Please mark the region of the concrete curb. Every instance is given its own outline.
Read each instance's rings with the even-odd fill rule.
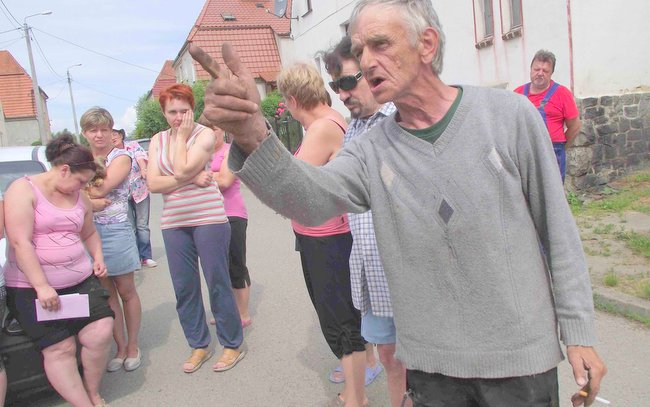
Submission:
[[[606,287],[594,287],[593,290],[594,300],[610,307],[617,312],[624,314],[632,313],[645,318],[650,318],[650,301],[628,295]]]

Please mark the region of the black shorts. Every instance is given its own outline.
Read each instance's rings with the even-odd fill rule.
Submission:
[[[308,291],[318,317],[323,334],[334,355],[340,359],[345,355],[355,352],[365,352],[365,341],[361,334],[361,319],[360,312],[354,307],[351,296],[349,261],[352,243],[352,237],[350,233],[341,234],[323,237],[314,237],[296,234],[296,242],[300,252],[303,272]]]
[[[228,217],[231,229],[231,236],[229,250],[229,272],[232,288],[241,289],[251,285],[249,273],[246,264],[246,241],[247,219],[239,217]]]
[[[108,303],[109,292],[102,287],[97,277],[92,275],[85,280],[74,286],[56,290],[59,295],[78,293],[89,295],[90,317],[48,321],[41,322],[36,320],[35,298],[37,298],[36,291],[32,288],[23,288],[7,287],[7,305],[12,315],[16,318],[27,335],[38,345],[41,350],[62,341],[67,338],[78,334],[84,327],[93,322],[108,317],[114,318],[114,313]]]

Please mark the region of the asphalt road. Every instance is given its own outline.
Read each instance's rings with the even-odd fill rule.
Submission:
[[[129,373],[122,371],[105,374],[101,392],[112,407],[153,406],[256,406],[280,407],[289,406],[309,407],[322,405],[343,388],[330,383],[327,378],[328,372],[338,364],[321,335],[316,316],[305,288],[298,255],[293,249],[293,236],[289,221],[276,214],[244,190],[250,218],[248,232],[248,263],[252,279],[251,307],[253,324],[244,331],[248,354],[236,368],[224,373],[214,373],[211,369],[215,356],[194,374],[183,374],[181,365],[190,352],[179,324],[158,222],[162,200],[156,195],[152,201],[152,239],[157,267],[136,272],[136,280],[143,306],[143,320],[140,343],[143,354],[143,365],[137,370]],[[602,397],[610,400],[613,406],[650,406],[650,329],[615,316],[597,313],[597,326],[601,343],[597,349],[608,365],[609,371],[601,390]],[[384,372],[367,389],[370,405],[374,407],[388,407]],[[568,363],[563,362],[560,367],[561,406],[570,406],[569,397],[576,389]],[[27,406],[65,406],[56,394],[41,394],[16,404]],[[214,343],[218,345],[213,331]]]

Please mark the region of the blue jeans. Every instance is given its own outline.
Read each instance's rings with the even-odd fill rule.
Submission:
[[[197,226],[166,229],[162,231],[169,268],[177,302],[176,307],[185,336],[191,348],[204,348],[210,344],[211,338],[206,319],[201,290],[201,282],[199,272],[199,259],[209,294],[211,310],[216,322],[217,337],[222,347],[236,349],[243,343],[243,333],[239,314],[231,287],[228,266],[228,259],[230,235],[230,227],[228,223]]]
[[[136,203],[131,197],[128,201],[129,203],[128,218],[135,231],[136,239],[140,260],[152,259],[152,250],[150,238],[149,220],[150,214],[150,194],[143,201]]]
[[[566,142],[554,142],[553,147],[556,157],[559,169],[561,174],[562,181],[564,184],[566,169]]]

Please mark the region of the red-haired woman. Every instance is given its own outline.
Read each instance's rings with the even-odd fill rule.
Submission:
[[[193,121],[194,98],[190,86],[178,84],[168,88],[161,93],[159,100],[165,117],[171,128],[155,135],[150,144],[147,180],[150,191],[163,194],[164,203],[161,226],[172,281],[177,301],[177,310],[182,328],[192,352],[182,367],[186,373],[192,373],[211,357],[210,336],[202,300],[198,264],[199,260],[208,287],[211,309],[216,322],[218,340],[224,348],[222,355],[213,367],[213,371],[224,371],[233,367],[245,354],[241,347],[243,336],[241,322],[230,284],[228,269],[228,246],[231,231],[224,209],[222,196],[209,170],[216,138],[212,130]]]

